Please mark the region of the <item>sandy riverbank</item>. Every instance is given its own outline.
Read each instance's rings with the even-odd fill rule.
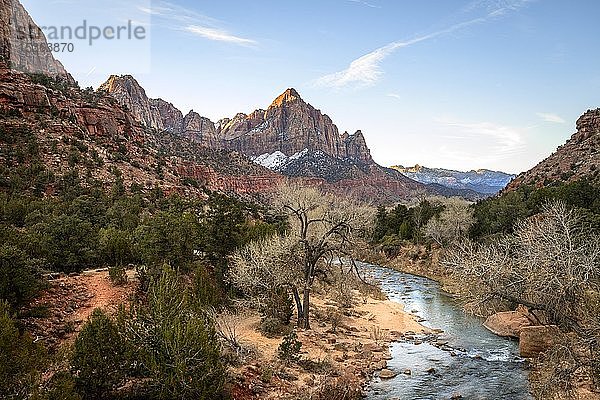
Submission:
[[[414,316],[404,310],[402,305],[388,300],[367,299],[361,298],[354,308],[345,314],[334,333],[328,318],[322,318],[334,305],[322,295],[313,296],[312,330],[298,332],[298,340],[302,342],[301,355],[303,360],[309,360],[309,363],[284,365],[277,359],[277,349],[283,338],[267,338],[258,331],[260,319],[258,315],[249,315],[241,320],[238,331],[243,343],[255,348],[256,355],[251,362],[232,371],[238,384],[234,394],[236,399],[254,398],[267,399],[305,399],[323,398],[324,392],[336,386],[339,390],[358,391],[376,373],[387,366],[386,360],[390,358],[389,351],[389,342],[407,332],[430,333],[428,329],[419,324]]]

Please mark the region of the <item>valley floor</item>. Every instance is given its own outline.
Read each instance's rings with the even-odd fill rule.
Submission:
[[[334,331],[330,318],[330,311],[339,309],[337,305],[323,294],[314,294],[311,318],[312,330],[298,331],[298,339],[302,344],[299,363],[285,364],[278,359],[278,349],[283,337],[268,338],[259,331],[260,315],[249,312],[237,319],[237,331],[241,343],[253,352],[241,365],[231,368],[233,399],[300,399],[321,398],[327,391],[338,390],[359,393],[367,381],[380,372],[391,374],[385,368],[390,357],[388,348],[391,341],[411,332],[430,332],[416,321],[416,317],[405,311],[400,304],[387,300],[376,299],[354,292],[355,307],[345,310]],[[132,270],[128,272],[129,283],[122,286],[113,286],[106,270],[91,270],[78,275],[60,277],[50,281],[50,287],[32,304],[31,309],[43,310],[43,316],[30,317],[26,323],[36,338],[55,350],[72,342],[94,309],[99,308],[114,314],[120,304],[128,304],[137,287],[136,277]]]

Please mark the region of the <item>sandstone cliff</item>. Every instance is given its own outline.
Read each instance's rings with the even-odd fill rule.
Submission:
[[[42,74],[62,79],[74,85],[75,81],[65,69],[61,63],[55,59],[50,51],[45,37],[42,31],[34,22],[22,5],[17,0],[0,0],[0,62],[2,67],[29,73]]]
[[[419,191],[440,192],[433,188],[429,189],[395,171],[381,167],[374,162],[362,132],[358,130],[355,134],[340,133],[329,117],[303,100],[295,89],[288,89],[274,100],[267,109],[258,109],[249,114],[239,113],[231,118],[224,118],[215,123],[192,110],[183,118],[182,113],[164,100],[149,99],[142,87],[130,76],[113,76],[98,90],[109,94],[128,109],[142,125],[183,136],[207,148],[240,153],[254,159],[256,163],[289,177],[339,193],[352,194],[360,198],[378,201],[392,201],[402,198],[409,198]]]
[[[577,130],[567,142],[561,146],[551,155],[529,171],[519,174],[507,187],[507,191],[514,190],[524,185],[532,185],[539,187],[550,185],[556,182],[571,182],[586,178],[600,183],[600,109],[586,111],[577,121],[576,126]]]
[[[74,86],[67,86],[44,80],[5,68],[0,69],[0,149],[7,149],[14,145],[25,147],[32,146],[39,151],[36,163],[40,162],[55,179],[48,182],[43,190],[51,193],[59,187],[61,178],[75,172],[81,178],[92,179],[110,187],[116,178],[115,171],[119,171],[126,187],[135,184],[148,190],[160,187],[167,193],[177,192],[191,196],[204,196],[204,189],[217,190],[242,194],[260,193],[274,189],[283,182],[284,177],[260,166],[237,154],[203,147],[183,136],[165,131],[158,133],[144,125],[137,117],[111,97],[101,92],[89,92]],[[16,160],[10,156],[11,152],[0,151],[0,170],[7,172],[28,166],[33,160]]]
[[[113,97],[135,117],[140,123],[149,128],[153,128],[159,131],[166,131],[173,134],[186,136],[195,142],[210,148],[222,148],[217,133],[214,123],[208,119],[201,116],[192,110],[184,117],[183,113],[172,104],[164,100],[149,98],[141,85],[130,75],[117,76],[113,75],[98,88],[98,92],[103,92]]]
[[[224,142],[224,147],[235,150],[254,157],[267,153],[272,153],[279,151],[288,156],[298,153],[306,149],[310,151],[319,151],[339,159],[347,158],[368,164],[373,162],[362,132],[358,131],[355,135],[340,134],[336,126],[329,117],[303,100],[295,89],[287,89],[284,93],[277,97],[266,110],[257,110],[248,115],[239,114],[221,127],[220,135]]]

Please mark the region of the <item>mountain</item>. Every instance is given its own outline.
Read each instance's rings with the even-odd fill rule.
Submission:
[[[249,114],[239,113],[231,118],[224,118],[215,123],[191,111],[181,120],[182,113],[164,100],[148,98],[144,90],[131,75],[111,77],[97,90],[111,96],[130,111],[142,125],[158,131],[166,130],[177,135],[184,136],[205,147],[244,154],[258,164],[283,175],[339,193],[352,194],[366,199],[391,201],[395,199],[412,197],[417,191],[428,191],[425,187],[395,171],[378,165],[373,161],[363,133],[359,130],[353,134],[341,133],[328,116],[304,101],[295,89],[287,89],[272,102],[268,108],[255,110]]]
[[[506,190],[511,191],[525,185],[533,185],[537,187],[549,186],[557,182],[571,182],[585,178],[600,183],[600,108],[593,110],[589,110],[576,121],[576,131],[566,143],[558,148],[554,153],[530,170],[519,174],[508,186]]]
[[[404,175],[416,181],[426,184],[437,184],[448,188],[460,190],[470,190],[485,195],[492,195],[497,193],[505,187],[515,176],[507,173],[482,169],[465,172],[436,168],[429,168],[418,165],[412,167],[394,166],[390,167],[400,172]]]
[[[145,91],[133,77],[128,75],[110,77],[98,90],[108,93],[122,105],[128,108],[141,123],[148,127],[184,135],[205,146],[237,151],[251,157],[265,156],[278,152],[290,156],[306,150],[310,152],[320,151],[339,159],[348,159],[367,164],[373,162],[362,132],[358,131],[352,135],[345,132],[341,135],[329,117],[302,100],[296,89],[288,89],[274,100],[266,110],[258,109],[249,114],[240,113],[231,118],[225,118],[215,123],[193,111],[185,116],[171,104],[161,99],[149,99]]]
[[[18,1],[10,0],[0,0],[0,62],[4,68],[9,68],[27,73],[42,74],[63,80],[72,84],[75,82],[71,75],[67,72],[62,64],[53,57],[43,32],[34,22],[22,5]]]
[[[319,151],[338,159],[348,159],[358,162],[368,164],[373,162],[362,132],[358,131],[353,136],[346,133],[340,135],[337,128],[329,117],[303,100],[295,89],[288,89],[277,97],[266,110],[257,110],[248,115],[239,114],[231,120],[222,121],[220,132],[224,147],[238,151],[252,157],[279,152],[289,156],[306,150],[310,152]]]
[[[49,51],[43,33],[20,4],[10,0],[0,0],[0,100],[0,191],[32,191],[50,194],[68,187],[98,185],[109,188],[120,178],[127,188],[133,185],[150,191],[159,186],[166,193],[178,192],[184,195],[203,197],[206,189],[244,194],[259,193],[272,189],[285,181],[284,177],[258,165],[237,153],[205,147],[184,136],[176,134],[178,127],[184,120],[173,106],[158,100],[136,115],[130,109],[139,110],[144,101],[124,105],[102,91],[82,90],[71,76]],[[187,123],[189,136],[202,129],[202,118],[190,113]],[[138,87],[128,86],[133,98],[143,99],[145,93]],[[156,130],[146,125],[162,121],[164,129]],[[27,51],[26,44],[32,45],[37,51]],[[25,29],[33,34],[24,36],[20,29]]]
[[[227,191],[244,194],[263,193],[290,179],[305,185],[317,186],[340,195],[351,195],[375,202],[386,202],[413,197],[417,193],[437,191],[407,178],[398,172],[375,164],[361,130],[352,134],[340,133],[329,117],[303,100],[295,89],[287,89],[266,108],[213,122],[192,110],[185,115],[168,101],[149,98],[145,91],[131,75],[111,76],[97,91],[80,89],[72,77],[47,49],[43,34],[20,5],[11,8],[11,0],[2,0],[0,15],[3,23],[0,33],[1,56],[0,69],[0,186],[11,185],[19,179],[31,188],[49,193],[64,189],[64,181],[110,187],[120,178],[127,188],[134,184],[148,191],[160,186],[167,193],[178,192],[184,195],[203,196],[205,189]],[[16,46],[12,26],[30,26],[35,37],[22,40],[43,44],[40,52],[25,54]],[[271,169],[261,166],[259,159],[282,157],[286,166]],[[23,155],[24,148],[32,150],[31,154]]]

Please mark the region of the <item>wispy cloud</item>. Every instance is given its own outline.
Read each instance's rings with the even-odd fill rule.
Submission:
[[[258,43],[254,40],[245,38],[233,35],[223,30],[215,29],[207,27],[194,25],[186,26],[185,30],[189,32],[200,36],[210,40],[227,42],[242,45],[253,45]]]
[[[485,165],[510,158],[525,151],[525,137],[529,128],[509,126],[488,121],[480,122],[466,122],[452,118],[445,117],[434,120],[446,133],[441,139],[446,141],[440,146],[446,157],[461,159],[469,158],[475,160],[482,165]]]
[[[372,8],[383,8],[380,6],[364,0],[347,0],[350,2],[358,4]]]
[[[402,98],[399,94],[395,93],[390,93],[386,95],[388,96],[387,97],[395,98],[396,99],[401,100]]]
[[[563,124],[567,122],[563,119],[563,118],[556,114],[550,113],[536,113],[536,115],[544,121],[547,122]]]
[[[399,49],[403,48],[448,34],[470,26],[483,23],[494,18],[502,16],[511,11],[517,10],[532,0],[476,0],[470,4],[468,11],[479,8],[486,8],[486,14],[482,16],[466,20],[436,31],[407,40],[393,42],[388,44],[362,56],[350,63],[349,67],[341,71],[326,75],[316,80],[316,85],[319,86],[338,88],[354,85],[359,86],[367,86],[375,84],[381,77],[384,73],[381,67],[381,63],[389,56]]]
[[[178,5],[164,1],[155,1],[151,8],[145,7],[139,7],[139,10],[154,17],[163,21],[167,27],[174,30],[187,32],[209,40],[245,46],[254,45],[259,44],[256,40],[240,36],[229,32],[219,26],[220,22],[215,19]]]

